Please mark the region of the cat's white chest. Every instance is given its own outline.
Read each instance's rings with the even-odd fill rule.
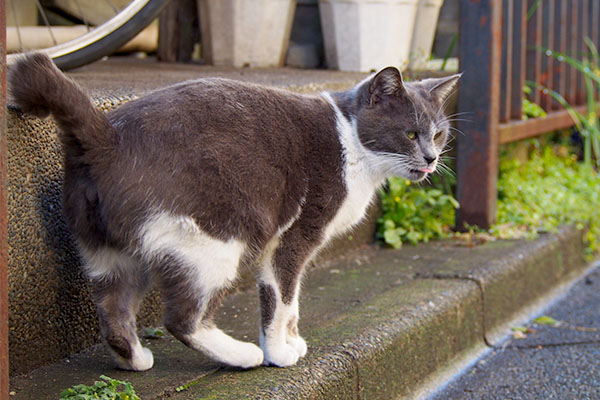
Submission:
[[[336,115],[336,125],[340,142],[342,146],[344,159],[344,180],[346,188],[346,195],[337,213],[325,229],[325,240],[328,241],[331,237],[344,233],[357,224],[365,217],[366,211],[372,200],[376,190],[380,186],[381,180],[374,177],[369,168],[368,153],[359,141],[355,119],[351,121],[345,118],[331,96],[327,93],[323,93],[323,97],[330,103]]]
[[[379,185],[371,179],[365,167],[353,157],[347,155],[347,159],[344,177],[347,193],[340,207],[335,216],[325,229],[325,236],[327,240],[334,236],[339,235],[347,231],[362,221]]]

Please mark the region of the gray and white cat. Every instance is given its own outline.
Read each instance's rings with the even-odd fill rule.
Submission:
[[[58,124],[64,152],[64,213],[78,244],[86,273],[90,281],[103,335],[120,368],[142,371],[153,367],[153,354],[141,345],[136,333],[135,313],[145,292],[154,279],[161,285],[166,307],[164,324],[172,334],[188,346],[226,364],[248,369],[259,365],[291,366],[307,353],[307,344],[297,332],[300,283],[305,266],[331,238],[359,224],[375,194],[386,178],[395,174],[418,182],[434,172],[448,136],[449,124],[443,113],[443,104],[460,76],[404,83],[397,68],[388,67],[346,92],[309,96],[223,79],[199,79],[170,86],[130,102],[107,114],[97,109],[80,87],[58,70],[46,55],[32,54],[23,58],[9,72],[10,94],[22,111],[42,117],[52,114]],[[260,345],[238,341],[217,328],[211,319],[217,306],[236,278],[241,261],[256,264],[261,305]]]

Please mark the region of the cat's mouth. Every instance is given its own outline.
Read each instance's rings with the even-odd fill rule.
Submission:
[[[408,177],[407,178],[413,181],[419,181],[425,178],[427,174],[425,171],[416,169],[411,169],[409,170],[410,176]]]
[[[425,168],[415,169],[409,169],[410,173],[417,175],[425,175],[429,173],[433,173],[436,171],[432,168],[426,167]]]

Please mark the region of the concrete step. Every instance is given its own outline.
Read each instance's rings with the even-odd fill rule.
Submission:
[[[415,395],[422,392],[424,382],[448,368],[455,360],[482,349],[509,331],[507,323],[553,289],[583,272],[587,265],[583,258],[582,233],[572,228],[565,228],[554,234],[545,234],[535,241],[497,241],[474,247],[466,247],[454,240],[405,247],[400,250],[383,250],[372,247],[349,253],[328,263],[327,268],[313,268],[306,278],[301,299],[300,331],[309,344],[309,353],[296,366],[284,369],[264,367],[243,371],[220,366],[169,337],[144,341],[155,353],[155,367],[150,371],[138,373],[115,370],[105,349],[97,347],[57,363],[11,379],[12,399],[55,399],[63,389],[79,383],[91,384],[102,374],[131,382],[143,400],[167,398],[186,399],[388,399]],[[256,292],[252,289],[231,296],[220,310],[216,319],[222,328],[237,338],[257,342],[258,306]]]

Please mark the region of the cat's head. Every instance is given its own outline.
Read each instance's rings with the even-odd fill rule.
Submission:
[[[438,166],[440,157],[449,137],[450,123],[444,113],[445,101],[452,92],[461,74],[440,78],[435,78],[412,82],[404,82],[399,71],[393,67],[387,67],[356,88],[354,103],[354,116],[359,139],[370,155],[374,166],[382,176],[401,176],[414,181],[419,181],[435,171]]]

